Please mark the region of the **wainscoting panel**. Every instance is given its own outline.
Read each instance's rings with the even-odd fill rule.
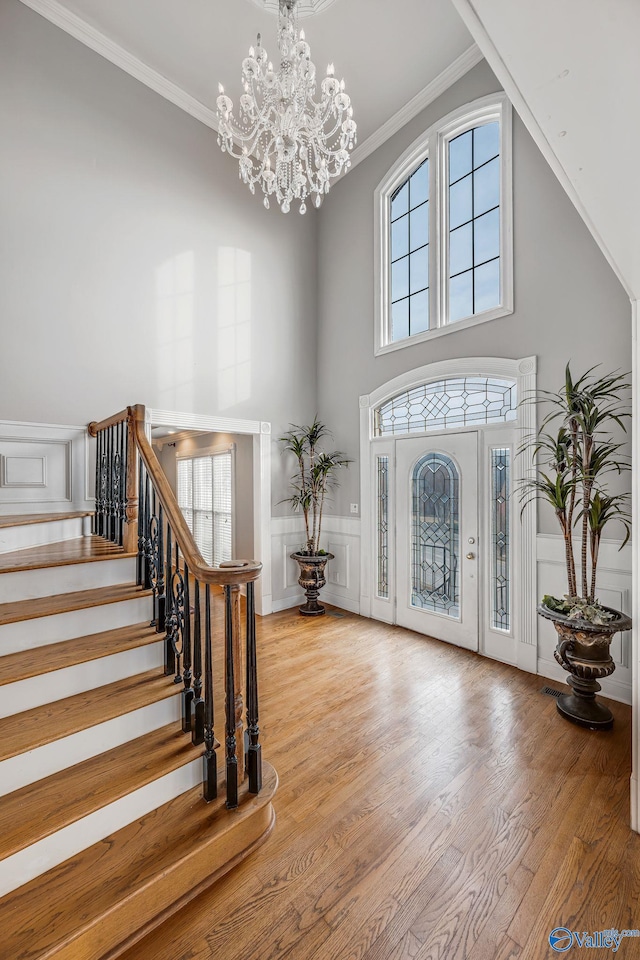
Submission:
[[[360,518],[327,516],[323,518],[322,547],[335,556],[326,567],[327,582],[321,593],[321,600],[352,612],[359,613],[360,527]],[[290,554],[300,549],[305,539],[304,522],[301,516],[272,518],[273,611],[277,611],[295,606],[304,602],[304,595],[297,582],[298,568],[296,562],[290,559]]]
[[[0,513],[9,514],[52,512],[93,509],[93,490],[89,490],[89,455],[92,448],[85,427],[5,421],[0,421]]]
[[[619,551],[619,543],[610,540],[602,542],[598,567],[598,581],[597,596],[601,603],[621,610],[625,613],[631,614],[631,550],[629,545]],[[567,590],[564,560],[564,543],[562,537],[538,534],[537,539],[538,594],[540,600],[544,594],[563,596]],[[603,695],[622,702],[631,703],[632,682],[631,671],[631,632],[617,634],[611,645],[611,653],[617,667],[614,674],[601,682]],[[557,635],[552,623],[538,617],[538,674],[564,683],[567,674],[554,660],[554,651],[557,640]],[[575,543],[575,556],[579,557],[579,545]]]

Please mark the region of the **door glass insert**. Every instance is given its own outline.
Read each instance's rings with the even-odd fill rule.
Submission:
[[[389,477],[389,456],[378,456],[377,461],[377,524],[378,546],[378,566],[377,595],[383,599],[388,599],[389,593],[388,569],[389,563],[388,539]]]
[[[491,452],[491,500],[492,504],[491,531],[492,628],[499,630],[510,631],[510,541],[509,518],[510,482],[510,448],[493,448]]]
[[[453,461],[446,454],[431,452],[421,458],[414,468],[412,477],[411,606],[456,618],[460,616],[459,557],[460,549],[459,526],[459,473]]]

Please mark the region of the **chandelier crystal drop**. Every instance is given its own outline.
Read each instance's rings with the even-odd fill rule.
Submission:
[[[217,101],[218,145],[239,160],[239,176],[254,194],[257,186],[264,192],[264,205],[268,210],[271,196],[287,214],[295,200],[302,215],[306,212],[308,201],[320,208],[323,196],[330,191],[330,180],[350,167],[350,153],[357,141],[357,128],[344,82],[335,77],[333,64],[329,64],[326,75],[320,83],[321,100],[314,100],[317,91],[316,70],[303,30],[298,30],[296,0],[279,0],[278,31],[280,69],[276,73],[258,34],[256,47],[251,47],[242,64],[242,86],[239,120],[234,117],[232,100],[226,95],[220,83]]]

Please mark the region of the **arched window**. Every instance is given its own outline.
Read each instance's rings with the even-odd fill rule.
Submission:
[[[491,96],[464,106],[428,129],[399,160],[376,191],[376,273],[378,278],[376,313],[376,353],[381,353],[512,312],[511,173],[511,107],[505,96]]]
[[[444,379],[416,386],[382,403],[374,412],[374,436],[398,435],[489,423],[514,421],[517,417],[517,398],[516,384],[514,380],[491,377],[470,376]]]

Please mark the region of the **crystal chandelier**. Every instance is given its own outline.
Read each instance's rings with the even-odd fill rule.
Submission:
[[[243,93],[240,98],[240,116],[237,122],[233,114],[233,104],[220,83],[217,110],[219,127],[218,142],[222,149],[239,160],[239,176],[254,194],[257,186],[264,192],[264,206],[268,209],[273,196],[283,212],[288,213],[294,201],[299,201],[299,213],[305,214],[308,200],[320,208],[323,196],[330,191],[330,180],[350,167],[349,151],[355,146],[357,127],[344,83],[335,77],[332,63],[320,85],[321,99],[316,102],[316,71],[303,30],[298,30],[296,0],[279,0],[278,31],[280,69],[276,73],[258,34],[256,47],[251,47],[242,64]]]

